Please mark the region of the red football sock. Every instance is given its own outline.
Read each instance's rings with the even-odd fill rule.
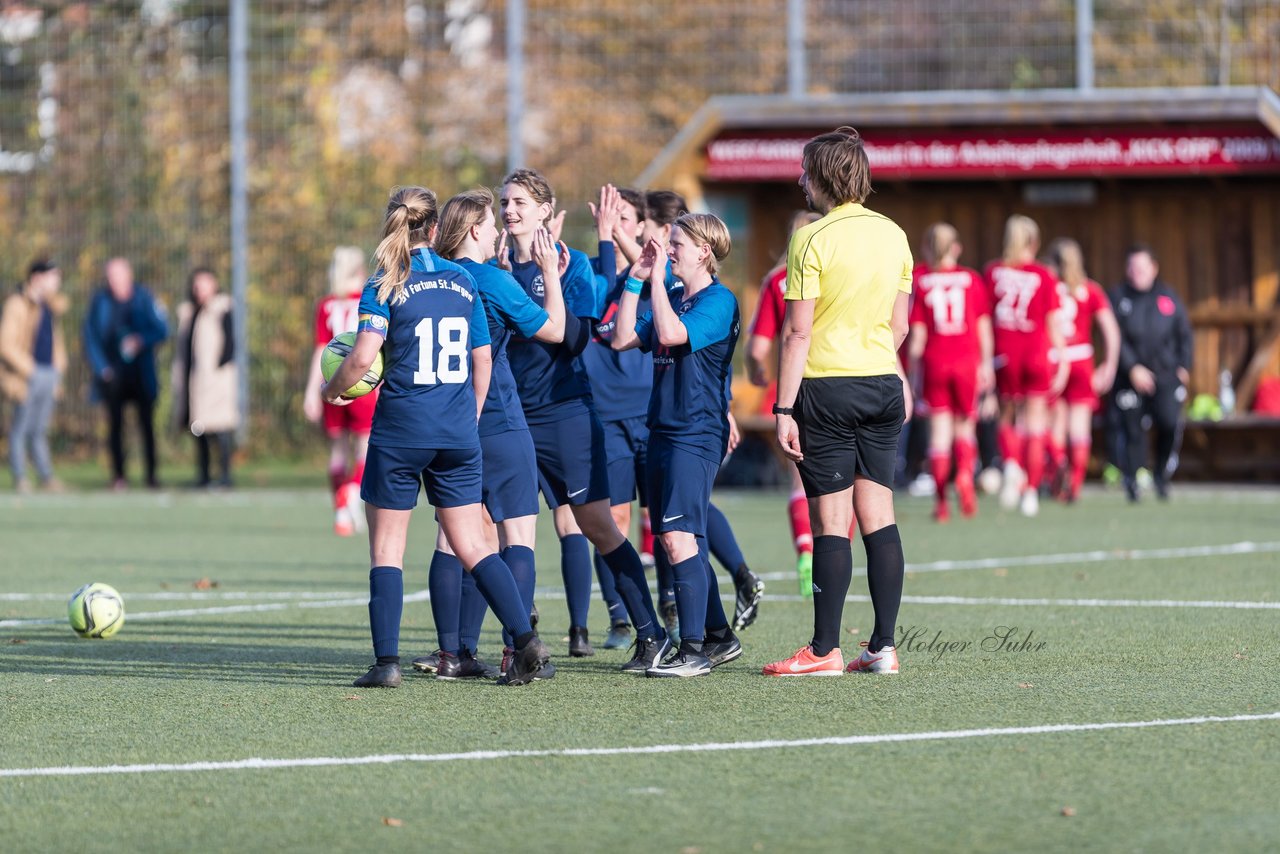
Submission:
[[[1091,451],[1091,439],[1085,439],[1078,441],[1073,441],[1071,448],[1071,491],[1073,495],[1078,494],[1085,478]]]
[[[1064,470],[1067,464],[1067,452],[1065,446],[1057,442],[1051,434],[1046,437],[1046,450],[1048,467],[1053,471]]]
[[[1023,452],[1023,443],[1021,435],[1013,425],[1001,424],[998,429],[998,445],[1002,459],[1006,462],[1020,463]]]
[[[956,461],[956,474],[957,480],[962,478],[971,482],[973,478],[978,454],[976,442],[971,439],[957,439],[954,444]]]
[[[788,512],[794,547],[798,554],[812,553],[813,547],[813,539],[807,498],[802,490],[797,490],[791,494],[788,503]]]
[[[641,513],[641,537],[640,554],[654,555],[654,535],[652,531],[649,515],[647,509]]]
[[[945,503],[947,486],[951,471],[951,454],[949,449],[930,450],[929,459],[931,470],[936,486],[936,496],[938,504]]]
[[[1027,473],[1027,488],[1035,490],[1039,488],[1043,476],[1045,465],[1045,434],[1041,433],[1027,435],[1025,446],[1025,460],[1024,467]]]
[[[329,470],[329,479],[331,491],[333,495],[335,509],[343,509],[346,505],[346,490],[343,488],[349,480],[346,472],[345,467],[331,466]]]
[[[364,459],[360,459],[355,462],[351,476],[348,483],[353,486],[358,494],[361,485],[366,463]]]

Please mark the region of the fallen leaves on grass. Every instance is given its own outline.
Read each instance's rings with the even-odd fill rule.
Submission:
[[[13,637],[6,642],[12,645],[17,645],[26,644],[27,642],[25,639],[17,637]]]
[[[394,827],[399,827],[403,826],[403,820],[391,817],[382,817],[382,822],[385,826]]]
[[[848,634],[857,636],[860,632],[860,628],[856,627],[850,627],[846,629]]]
[[[1233,658],[1237,660],[1247,660],[1248,657],[1241,652],[1238,651],[1233,653]]]
[[[362,699],[360,695],[353,694],[347,695],[342,698],[347,701],[354,700],[358,700]]]
[[[1074,807],[1068,806],[1064,806],[1061,810],[1061,815],[1065,817],[1073,817],[1076,815],[1076,811]]]
[[[193,587],[198,590],[207,590],[219,587],[219,582],[212,580],[207,577],[203,577],[192,583]]]
[[[1026,682],[1019,682],[1017,686],[1021,689],[1027,689],[1035,687],[1034,683]]]
[[[996,577],[1007,577],[1009,572],[1007,567],[998,567],[994,569],[992,574]]]
[[[681,849],[681,854],[701,854],[703,849],[698,846],[686,846]]]

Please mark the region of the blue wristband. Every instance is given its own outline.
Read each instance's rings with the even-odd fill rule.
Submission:
[[[625,289],[626,293],[639,294],[642,292],[645,283],[640,279],[630,276],[625,281]]]

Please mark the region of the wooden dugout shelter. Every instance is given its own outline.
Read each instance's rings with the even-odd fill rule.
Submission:
[[[928,224],[942,219],[956,225],[966,251],[961,262],[977,268],[1000,254],[1004,222],[1014,212],[1037,220],[1045,246],[1055,237],[1072,237],[1082,245],[1089,274],[1108,290],[1123,278],[1125,250],[1136,241],[1151,245],[1159,258],[1162,277],[1184,297],[1196,331],[1192,393],[1218,394],[1220,371],[1228,368],[1235,378],[1239,412],[1248,411],[1260,378],[1280,373],[1280,98],[1268,87],[1177,88],[893,93],[816,96],[731,96],[711,98],[638,178],[640,186],[677,188],[696,206],[722,213],[746,252],[738,271],[756,283],[785,247],[787,220],[805,202],[797,184],[804,141],[842,124],[857,127],[866,141],[875,190],[867,205],[892,217],[905,229],[915,248]],[[743,289],[744,316],[754,307],[755,288]]]

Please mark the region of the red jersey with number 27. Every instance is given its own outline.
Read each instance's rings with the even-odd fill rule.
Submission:
[[[1014,349],[1023,350],[1040,349],[1047,353],[1049,345],[1047,322],[1048,315],[1059,308],[1059,301],[1056,277],[1046,268],[1039,264],[1010,265],[1002,261],[994,261],[986,267],[986,277],[990,290],[996,352],[1007,353]]]
[[[315,321],[315,346],[324,346],[335,336],[344,332],[356,332],[358,323],[358,308],[361,294],[358,292],[348,297],[326,296],[318,304]]]
[[[923,358],[924,364],[950,362],[978,362],[981,357],[981,348],[977,325],[978,319],[990,313],[985,283],[977,271],[962,266],[947,270],[933,270],[921,263],[913,271],[913,301],[910,313],[910,324],[924,324],[927,334]]]

